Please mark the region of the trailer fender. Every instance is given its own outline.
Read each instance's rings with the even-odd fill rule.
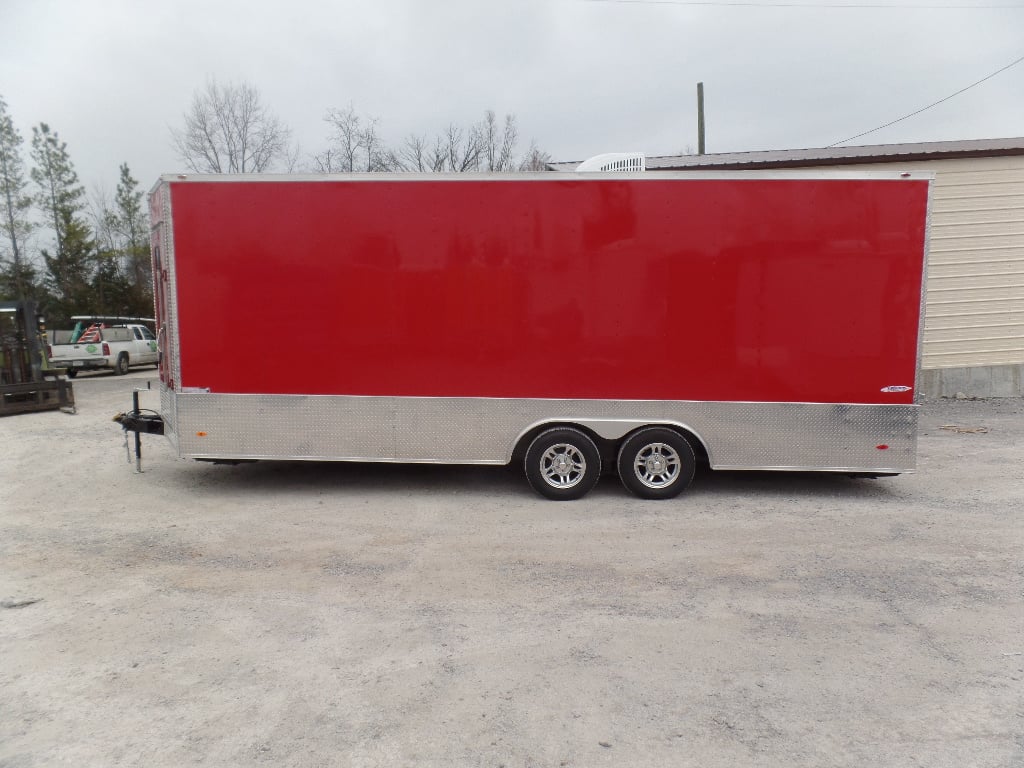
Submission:
[[[674,428],[687,437],[693,437],[710,461],[712,456],[709,446],[701,434],[689,425],[678,421],[668,420],[620,419],[593,418],[595,419],[553,419],[541,420],[530,424],[517,435],[506,455],[506,461],[510,464],[514,459],[518,448],[524,443],[524,439],[541,429],[556,426],[580,427],[601,439],[613,443],[618,441],[637,429],[654,426],[662,426]]]

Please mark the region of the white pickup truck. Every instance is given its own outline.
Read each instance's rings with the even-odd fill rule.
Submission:
[[[88,316],[76,316],[71,319],[80,321],[76,329],[69,331],[50,331],[51,342],[49,352],[51,367],[65,368],[69,377],[74,378],[80,370],[112,369],[118,375],[125,375],[132,365],[157,365],[159,361],[157,340],[150,328],[140,322],[124,322],[128,320],[145,321],[149,318],[101,318]]]

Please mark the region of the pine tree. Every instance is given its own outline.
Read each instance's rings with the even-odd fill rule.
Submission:
[[[9,254],[0,256],[0,296],[20,300],[36,297],[36,273],[26,254],[26,241],[32,229],[28,214],[32,204],[31,196],[26,193],[27,182],[21,151],[22,137],[16,129],[8,112],[6,103],[0,96],[0,231],[4,240],[1,247],[5,251],[9,249]]]
[[[31,157],[34,163],[30,174],[38,189],[36,201],[55,237],[53,250],[43,249],[42,254],[47,270],[46,281],[54,298],[47,309],[51,324],[67,322],[72,314],[91,311],[93,280],[97,258],[96,247],[84,218],[84,190],[80,184],[64,142],[43,122],[33,130]]]
[[[132,284],[120,265],[121,252],[100,247],[96,252],[97,263],[91,287],[91,306],[96,313],[101,315],[138,316]]]
[[[150,316],[153,311],[150,258],[148,244],[148,218],[142,201],[143,195],[137,188],[137,182],[131,175],[127,164],[121,164],[120,176],[113,202],[99,189],[92,198],[91,208],[96,254],[96,267],[92,280],[94,313],[127,316]]]
[[[149,225],[148,214],[143,203],[143,194],[138,188],[138,183],[131,175],[127,162],[120,165],[120,176],[115,195],[114,224],[120,236],[123,256],[122,264],[129,286],[129,294],[132,306],[130,313],[134,315],[148,315],[153,311],[152,272],[148,238]]]

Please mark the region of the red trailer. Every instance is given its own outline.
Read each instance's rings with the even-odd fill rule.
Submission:
[[[615,469],[627,488],[645,498],[670,498],[685,488],[702,458],[714,469],[812,470],[875,474],[903,473],[915,469],[918,367],[930,177],[916,174],[548,173],[524,175],[164,176],[150,194],[159,348],[162,428],[181,457],[212,460],[268,459],[503,464],[522,459],[531,486],[550,499],[577,499],[595,485],[603,469]]]

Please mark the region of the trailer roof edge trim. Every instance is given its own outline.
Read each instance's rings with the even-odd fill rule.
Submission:
[[[265,183],[300,182],[397,182],[436,181],[442,182],[569,181],[600,181],[729,180],[746,179],[757,180],[857,180],[934,181],[935,171],[851,171],[794,169],[796,170],[710,171],[610,172],[606,173],[584,172],[543,172],[496,174],[484,173],[362,173],[340,174],[162,174],[159,182],[182,183],[203,183],[212,182],[231,183],[246,182]]]

